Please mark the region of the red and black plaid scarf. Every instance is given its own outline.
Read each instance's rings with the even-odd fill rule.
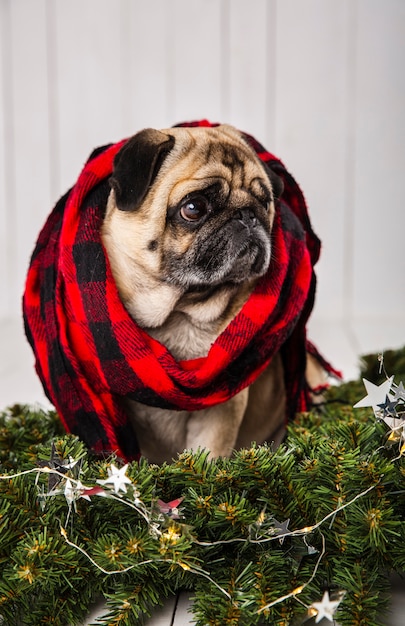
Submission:
[[[178,363],[163,345],[149,336],[130,316],[121,302],[100,236],[100,230],[109,191],[109,183],[114,157],[125,141],[95,151],[86,164],[75,185],[56,205],[40,234],[29,268],[23,302],[26,333],[36,357],[36,368],[47,395],[56,408],[67,431],[77,434],[95,452],[115,453],[129,461],[140,455],[136,439],[121,403],[124,396],[146,404],[176,410],[199,410],[227,400],[255,380],[277,352],[281,352],[285,373],[288,418],[309,407],[309,395],[305,380],[306,348],[306,322],[312,309],[315,290],[314,265],[318,259],[320,244],[311,227],[304,198],[297,184],[278,159],[268,152],[249,135],[244,135],[257,154],[283,179],[285,188],[277,207],[272,238],[273,255],[269,271],[261,280],[240,312],[213,344],[207,356]],[[185,124],[185,126],[212,126],[207,121]]]

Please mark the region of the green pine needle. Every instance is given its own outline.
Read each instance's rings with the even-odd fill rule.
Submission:
[[[128,466],[127,476],[133,481],[126,494],[92,495],[90,501],[78,496],[69,503],[66,481],[99,488],[112,462],[119,467],[118,459],[96,459],[76,437],[64,435],[57,414],[17,405],[0,414],[0,603],[0,615],[5,626],[52,624],[59,626],[80,624],[94,599],[102,595],[106,601],[106,614],[99,624],[137,624],[166,598],[184,588],[194,591],[193,611],[197,626],[275,624],[283,626],[303,623],[313,602],[320,602],[325,589],[344,595],[335,615],[341,626],[381,626],[384,622],[383,610],[389,598],[388,576],[393,572],[405,574],[405,462],[397,440],[390,440],[386,424],[376,421],[371,409],[351,409],[365,392],[357,381],[331,389],[321,410],[300,415],[289,427],[287,441],[276,450],[265,445],[237,451],[231,459],[209,460],[207,451],[183,452],[172,464],[150,465],[145,461]],[[405,373],[405,350],[384,354],[384,364],[390,374]],[[44,466],[51,463],[51,453],[68,466],[52,483]],[[173,519],[161,512],[157,500],[169,501],[183,498]],[[368,379],[374,377],[376,356],[365,358]],[[286,537],[278,536],[288,522]]]

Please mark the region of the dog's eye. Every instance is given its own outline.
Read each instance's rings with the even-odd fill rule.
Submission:
[[[206,198],[202,196],[199,196],[192,199],[187,200],[181,205],[180,209],[180,213],[181,217],[187,221],[197,221],[207,214],[209,206]]]

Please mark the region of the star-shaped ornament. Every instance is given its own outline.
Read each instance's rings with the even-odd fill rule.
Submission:
[[[288,519],[282,522],[278,522],[275,518],[274,521],[274,525],[275,533],[280,536],[279,541],[281,545],[284,543],[285,536],[291,534],[288,530],[288,526],[290,521],[290,517]]]
[[[108,474],[108,479],[101,479],[97,480],[98,483],[104,485],[112,485],[115,493],[117,494],[121,491],[126,494],[127,489],[126,485],[131,485],[132,483],[130,479],[126,475],[126,471],[129,465],[127,464],[120,468],[118,468],[112,463],[111,466],[107,468]]]
[[[405,401],[405,390],[404,385],[402,381],[397,385],[394,385],[393,388],[394,393],[393,398],[394,402],[395,400],[397,401],[401,400]]]
[[[375,413],[379,413],[379,405],[385,402],[386,398],[392,399],[392,395],[390,393],[394,376],[391,376],[388,380],[384,381],[381,385],[378,386],[363,378],[363,382],[366,388],[368,395],[354,405],[354,408],[372,407]]]
[[[336,600],[334,601],[330,599],[328,591],[325,591],[321,602],[314,602],[310,608],[316,611],[316,616],[315,623],[319,623],[324,617],[331,622],[335,621],[333,615],[341,600]]]
[[[80,498],[90,501],[90,497],[96,495],[105,496],[107,495],[103,489],[97,486],[91,487],[86,486],[79,480],[72,481],[69,477],[65,482],[64,488],[59,487],[41,495],[42,498],[47,497],[52,497],[60,494],[64,495],[69,506],[69,507],[77,501]]]
[[[396,412],[397,401],[391,401],[390,397],[387,395],[385,400],[386,401],[378,405],[379,409],[381,409],[383,419],[387,417],[395,417],[397,413]]]
[[[79,463],[79,461],[74,459],[70,456],[68,460],[62,458],[58,455],[54,441],[52,441],[50,459],[39,461],[38,465],[44,468],[48,468],[51,470],[55,470],[55,472],[50,472],[48,480],[48,493],[54,491],[62,479],[61,474],[65,474]],[[75,470],[77,476],[80,474],[81,464]]]
[[[90,496],[89,492],[94,490],[86,488],[81,482],[80,480],[74,483],[68,478],[65,483],[64,494],[66,499],[69,506],[77,500],[77,499],[82,498],[90,501]]]
[[[159,508],[160,513],[162,513],[174,519],[180,519],[182,516],[181,510],[179,507],[184,498],[182,497],[177,499],[176,499],[167,503],[159,499],[158,499],[157,503]]]

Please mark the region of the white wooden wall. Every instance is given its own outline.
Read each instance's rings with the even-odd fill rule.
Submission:
[[[315,229],[323,241],[323,253],[319,268],[318,315],[335,319],[405,318],[405,0],[0,0],[0,318],[18,315],[27,263],[39,230],[55,201],[74,181],[93,147],[131,135],[145,126],[166,127],[180,121],[201,118],[231,123],[255,136],[282,159],[304,189]]]

